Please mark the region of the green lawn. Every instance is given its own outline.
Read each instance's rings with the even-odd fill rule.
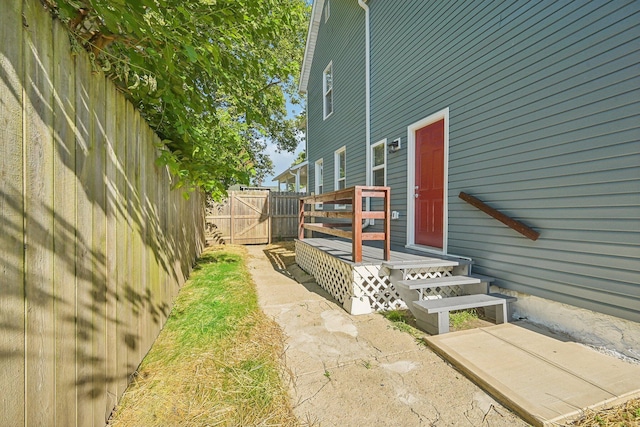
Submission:
[[[283,337],[280,328],[259,310],[254,284],[244,262],[245,248],[226,247],[206,252],[199,260],[190,280],[185,284],[179,294],[167,323],[150,351],[144,359],[134,380],[125,393],[109,425],[114,426],[213,426],[298,425],[289,402],[280,359],[283,352]]]

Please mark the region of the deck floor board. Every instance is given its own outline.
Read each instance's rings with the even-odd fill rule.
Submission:
[[[361,263],[352,263],[352,244],[350,240],[323,238],[306,238],[300,241],[321,250],[342,261],[356,265],[369,265],[374,264],[379,265],[384,261],[382,245],[376,245],[377,242],[371,242],[363,243],[362,250],[363,257]],[[391,261],[432,261],[450,258],[450,257],[420,252],[406,248],[395,246],[391,246]]]

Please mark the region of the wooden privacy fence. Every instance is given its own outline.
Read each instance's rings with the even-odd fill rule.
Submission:
[[[275,240],[291,239],[297,237],[298,217],[298,200],[307,193],[287,192],[277,192],[266,190],[247,190],[245,191],[230,191],[227,199],[219,203],[210,200],[207,204],[206,217],[207,229],[206,238],[208,244],[221,244],[225,243],[238,244],[265,244]]]
[[[175,297],[204,243],[204,199],[198,191],[185,201],[180,191],[170,191],[171,178],[166,169],[155,165],[159,153],[153,146],[161,142],[133,108],[100,71],[92,70],[88,55],[82,52],[72,56],[68,33],[59,22],[54,21],[38,0],[5,0],[0,13],[0,391],[0,426],[70,426],[103,425],[165,322]]]

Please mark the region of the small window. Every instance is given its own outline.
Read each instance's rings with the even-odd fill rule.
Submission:
[[[323,159],[320,159],[315,162],[315,190],[316,194],[323,194]],[[316,203],[315,208],[318,209],[323,209],[322,203]]]
[[[346,188],[346,147],[342,147],[334,153],[335,167],[335,190],[340,190]],[[347,205],[335,205],[336,209],[345,209]]]
[[[343,147],[335,152],[335,179],[336,183],[335,185],[335,189],[338,190],[346,188],[346,149],[347,148]]]
[[[325,4],[324,15],[324,20],[325,24],[328,20],[330,15],[330,0],[326,0]]]
[[[324,115],[324,119],[328,118],[332,114],[333,110],[333,82],[332,63],[329,64],[324,71],[323,76],[323,86],[324,102],[323,109]]]
[[[386,158],[387,154],[386,145],[386,139],[371,146],[372,153],[371,157],[372,165],[372,184],[375,186],[386,186]]]

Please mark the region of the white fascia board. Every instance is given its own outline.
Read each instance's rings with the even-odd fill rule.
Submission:
[[[324,4],[324,0],[315,0],[313,3],[311,16],[306,43],[304,56],[302,65],[298,91],[303,94],[307,92],[307,88],[316,44],[319,27],[322,19],[322,13]]]
[[[307,160],[303,161],[303,162],[288,168],[279,174],[275,176],[273,180],[276,181],[285,182],[289,177],[290,179],[291,174],[299,169],[304,167],[308,165],[308,161]]]
[[[294,171],[308,165],[308,161],[306,160],[298,164],[291,167],[290,170],[293,171]]]

